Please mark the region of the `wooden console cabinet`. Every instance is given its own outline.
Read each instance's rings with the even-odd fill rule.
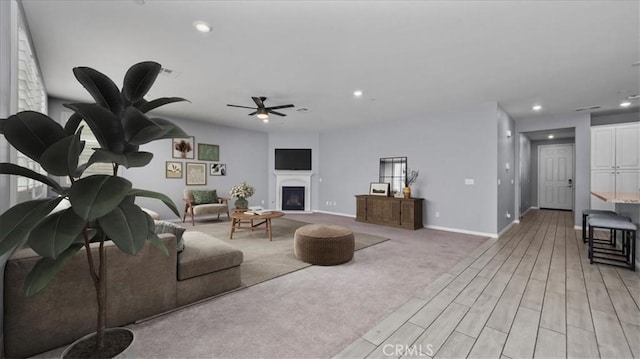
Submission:
[[[357,205],[356,221],[412,229],[423,228],[423,198],[409,198],[409,199],[368,195],[356,195]]]

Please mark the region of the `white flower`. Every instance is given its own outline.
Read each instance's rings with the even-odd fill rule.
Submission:
[[[246,181],[240,184],[232,187],[230,191],[230,195],[234,197],[245,198],[251,197],[254,193],[254,188],[251,186],[247,185]]]

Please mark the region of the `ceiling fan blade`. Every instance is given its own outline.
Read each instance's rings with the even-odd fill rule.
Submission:
[[[268,110],[268,112],[276,115],[283,116],[287,116],[287,115],[276,111]]]
[[[265,108],[269,110],[271,109],[275,109],[290,108],[295,106],[293,104],[289,104],[287,105],[282,105],[269,107]]]
[[[232,107],[244,108],[249,109],[256,109],[253,107],[241,106],[237,105],[227,104],[227,106]]]
[[[267,99],[263,97],[257,98],[259,97],[252,97],[253,100],[259,108],[265,107],[263,101]]]
[[[258,112],[259,111],[255,111],[247,115],[249,116],[253,116],[257,114]]]

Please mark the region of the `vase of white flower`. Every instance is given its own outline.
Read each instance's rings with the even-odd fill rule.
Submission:
[[[244,209],[248,208],[248,202],[245,198],[251,197],[254,193],[254,189],[251,185],[250,187],[245,181],[240,184],[232,187],[230,191],[230,195],[238,199],[233,203],[237,209]]]

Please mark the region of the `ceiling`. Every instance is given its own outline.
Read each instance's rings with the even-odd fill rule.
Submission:
[[[568,139],[575,138],[575,128],[561,128],[557,129],[539,131],[535,131],[523,133],[529,140],[534,141],[547,141],[563,139]],[[552,138],[548,138],[551,134]]]
[[[148,97],[181,96],[192,102],[168,105],[160,114],[261,131],[329,131],[381,122],[415,120],[488,101],[496,101],[515,119],[572,113],[578,108],[601,106],[602,111],[616,110],[625,97],[640,93],[640,66],[631,66],[640,61],[640,1],[201,1],[120,0],[116,1],[22,0],[49,95],[71,100],[90,100],[71,72],[73,66],[90,66],[110,76],[120,86],[127,67],[139,61],[154,60],[177,73],[178,77],[160,76]],[[267,96],[266,106],[294,103],[296,107],[282,110],[288,117],[272,116],[269,124],[246,115],[252,111],[225,106],[229,104],[253,106],[252,96]],[[192,27],[195,20],[208,21],[213,31],[201,34]],[[353,95],[354,89],[364,91],[359,99]],[[543,106],[539,112],[531,110],[534,103]],[[631,107],[637,107],[640,100],[634,99]]]

